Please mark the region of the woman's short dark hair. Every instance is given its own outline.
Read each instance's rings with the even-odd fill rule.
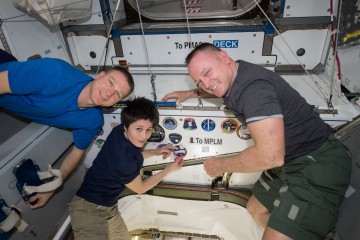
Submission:
[[[125,67],[119,66],[115,66],[108,70],[109,71],[117,71],[123,74],[125,77],[127,81],[129,86],[130,86],[130,90],[129,94],[133,92],[134,88],[134,82],[133,78],[131,74]]]
[[[202,43],[196,47],[189,53],[185,59],[185,64],[188,65],[196,54],[196,53],[204,51],[220,52],[221,50],[221,49],[210,43],[206,42],[204,43]]]
[[[126,107],[122,110],[121,115],[121,123],[128,129],[129,125],[139,120],[148,120],[152,122],[154,126],[158,124],[159,120],[159,113],[154,103],[150,100],[144,97],[138,97],[131,99],[126,102]]]

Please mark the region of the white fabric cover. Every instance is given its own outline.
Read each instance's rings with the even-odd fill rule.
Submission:
[[[92,0],[37,0],[14,0],[15,7],[24,12],[34,17],[38,16],[39,18],[44,20],[50,25],[54,25],[62,22],[67,20],[74,19],[88,18],[91,16],[92,8]]]
[[[119,200],[118,204],[119,210],[129,230],[157,228],[159,231],[182,232],[211,235],[215,235],[223,239],[228,240],[244,239],[249,240],[258,240],[262,238],[263,233],[263,229],[256,224],[245,208],[232,203],[217,201],[204,201],[186,200],[146,195],[130,195]]]
[[[51,181],[38,186],[29,186],[25,184],[23,187],[23,191],[27,194],[30,194],[36,192],[47,192],[52,191],[56,189],[61,186],[63,182],[63,178],[62,173],[61,171],[56,169],[52,169],[50,165],[48,171],[46,171],[40,172],[42,171],[37,172],[37,174],[41,180],[53,177],[56,177]]]
[[[20,217],[18,213],[13,209],[6,207],[2,207],[2,211],[7,215],[7,218],[1,222],[0,223],[0,233],[5,232],[7,232],[14,228],[16,224],[20,219]]]

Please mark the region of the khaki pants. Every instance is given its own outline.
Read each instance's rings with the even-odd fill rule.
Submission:
[[[126,226],[118,210],[117,205],[110,207],[101,206],[87,201],[77,196],[75,196],[70,205],[69,210],[71,219],[71,223],[75,239],[76,240],[114,240],[130,240],[130,236]]]

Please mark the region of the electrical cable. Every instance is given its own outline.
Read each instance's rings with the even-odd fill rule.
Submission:
[[[157,75],[153,74],[152,69],[150,63],[149,57],[148,50],[146,42],[144,30],[142,20],[140,9],[139,5],[138,0],[136,0],[138,14],[139,16],[140,25],[142,33],[142,37],[144,46],[145,47],[146,59],[148,66],[149,71],[151,75],[151,79],[152,93],[151,93],[153,97],[155,103],[157,100],[156,92],[155,81],[156,76]]]
[[[108,51],[107,50],[109,42],[111,35],[112,28],[116,14],[117,14],[121,0],[118,0],[115,11],[114,16],[113,16],[111,21],[110,22],[110,26],[108,30],[106,42],[100,59],[96,73],[96,77],[98,73],[101,65],[102,60],[105,53],[104,67],[106,60]]]

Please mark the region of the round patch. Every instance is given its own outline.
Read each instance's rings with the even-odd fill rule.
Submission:
[[[203,130],[208,131],[212,131],[214,130],[216,125],[214,121],[211,119],[206,119],[202,121],[201,126]]]
[[[187,153],[187,150],[181,145],[176,145],[174,146],[178,148],[173,150],[173,154],[177,157],[185,157]]]
[[[156,125],[153,129],[152,133],[149,139],[148,138],[148,142],[161,142],[165,137],[165,132],[163,128],[159,125]]]
[[[232,119],[228,119],[224,120],[221,124],[221,128],[224,133],[228,133],[230,134],[235,132],[238,126],[238,124],[236,120]]]
[[[98,148],[102,148],[103,144],[104,146],[105,140],[101,139],[97,139],[95,142],[95,144]]]
[[[181,142],[182,138],[183,137],[179,134],[175,133],[170,133],[169,136],[169,140],[174,144],[179,144]]]
[[[159,148],[166,146],[174,146],[170,143],[166,143],[168,144],[160,144],[156,147]]]
[[[238,137],[244,140],[247,140],[251,139],[251,136],[248,129],[246,125],[240,125],[237,130],[236,132]]]
[[[177,126],[177,122],[174,118],[170,117],[166,117],[165,119],[164,117],[162,124],[163,122],[163,125],[166,129],[171,130],[175,129]]]

